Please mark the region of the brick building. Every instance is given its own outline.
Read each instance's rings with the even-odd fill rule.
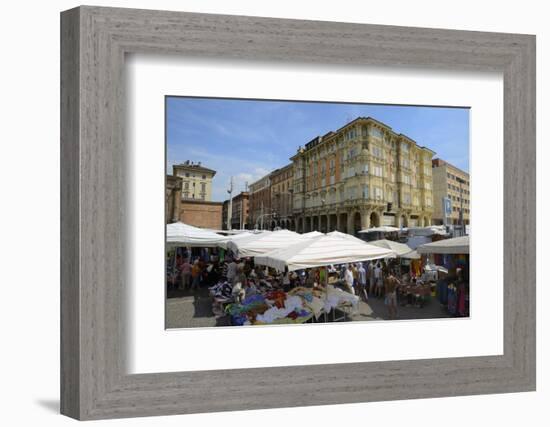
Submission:
[[[293,164],[291,163],[283,167],[274,171],[270,174],[271,188],[271,208],[276,215],[274,219],[276,226],[286,229],[294,229],[293,210],[293,193],[294,189],[293,180]]]
[[[273,213],[271,206],[271,182],[270,173],[249,185],[249,212],[251,228],[257,228],[268,229],[273,228],[276,226]]]
[[[231,229],[247,229],[252,228],[249,222],[249,192],[244,191],[235,196],[232,200]]]
[[[181,206],[181,197],[182,181],[179,177],[172,175],[167,175],[165,185],[165,220],[166,224],[176,222],[179,220],[179,214]]]
[[[206,228],[218,230],[222,229],[222,216],[223,202],[211,202],[199,200],[182,200],[181,203],[179,219],[183,223],[202,228]]]

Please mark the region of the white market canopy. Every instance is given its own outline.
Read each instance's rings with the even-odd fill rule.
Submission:
[[[279,230],[277,231],[260,233],[238,239],[232,238],[227,244],[227,249],[229,249],[238,257],[255,257],[299,242],[308,238],[294,232],[287,230]]]
[[[214,247],[218,246],[227,240],[227,237],[220,235],[209,230],[203,229],[179,222],[166,224],[166,241],[167,245],[172,246],[199,247]]]
[[[312,231],[310,232],[309,232],[301,234],[302,237],[313,238],[311,237],[316,237],[324,235],[325,234],[318,231]]]
[[[401,258],[408,259],[420,259],[421,257],[421,255],[415,250],[412,251],[403,255],[401,255]]]
[[[431,236],[435,234],[440,235],[444,235],[448,234],[444,225],[430,225],[432,226],[420,227],[414,227],[404,228],[403,231],[407,231],[410,235],[419,236]]]
[[[304,240],[293,245],[283,248],[255,258],[255,264],[264,265],[274,268],[279,271],[284,271],[287,266],[289,271],[326,266],[331,265],[359,262],[395,256],[393,251],[368,244],[362,241],[354,241],[350,239],[332,235],[321,236]]]
[[[368,242],[371,244],[383,248],[389,249],[395,252],[398,257],[402,257],[402,256],[411,252],[412,250],[408,245],[401,243],[384,239]]]
[[[271,233],[271,231],[263,231],[261,232],[245,232],[237,234],[235,234],[227,236],[226,240],[218,245],[220,247],[224,249],[228,249],[228,246],[230,242],[234,242],[240,240],[245,240],[249,241],[259,237],[260,235],[264,234]]]
[[[469,236],[460,236],[462,237],[451,238],[442,240],[435,242],[425,244],[420,246],[416,249],[419,254],[425,254],[429,253],[438,254],[469,254]]]
[[[365,243],[364,241],[352,235],[345,233],[344,233],[337,231],[333,231],[326,234],[329,236],[334,236],[349,240],[358,242],[359,243]]]
[[[381,227],[377,227],[366,229],[359,231],[359,233],[381,232],[396,232],[400,231],[400,228],[389,226],[379,226]]]

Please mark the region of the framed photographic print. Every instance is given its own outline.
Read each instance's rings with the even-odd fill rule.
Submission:
[[[62,413],[80,420],[298,406],[535,390],[535,271],[530,267],[535,256],[535,36],[94,7],[84,6],[61,13],[62,62],[61,138],[62,174],[61,393]]]

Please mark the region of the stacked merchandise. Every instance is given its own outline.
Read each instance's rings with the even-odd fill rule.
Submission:
[[[231,323],[236,326],[247,325],[275,324],[292,323],[303,323],[312,317],[312,313],[304,307],[301,298],[294,296],[289,296],[281,291],[271,291],[264,296],[260,294],[253,295],[244,299],[240,304],[231,304],[226,307],[226,311],[231,317]]]
[[[232,290],[232,286],[226,281],[220,282],[213,286],[209,288],[209,292],[213,300],[212,311],[215,316],[219,316],[223,315],[224,311],[224,306],[232,302],[233,302]]]

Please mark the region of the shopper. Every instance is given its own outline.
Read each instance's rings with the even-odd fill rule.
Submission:
[[[359,289],[359,295],[363,298],[365,302],[368,302],[367,283],[367,273],[363,264],[364,263],[359,263],[358,273]]]
[[[383,283],[382,268],[380,263],[379,261],[374,269],[374,275],[376,286],[375,294],[379,298],[383,296]]]
[[[369,292],[368,290],[369,295],[374,296],[375,294],[376,285],[375,272],[374,274],[375,268],[375,264],[372,260],[369,264],[367,273],[369,278]]]
[[[230,263],[227,266],[227,271],[226,276],[229,283],[233,284],[235,277],[237,273],[238,265],[235,259],[232,259]]]
[[[191,271],[192,281],[191,289],[194,290],[199,288],[200,284],[201,270],[198,259],[196,259],[193,264]]]
[[[191,265],[189,262],[188,258],[185,258],[181,266],[181,274],[182,278],[181,283],[181,288],[185,289],[185,290],[189,288],[191,284]]]
[[[353,274],[349,265],[346,265],[344,273],[344,280],[345,288],[346,286],[348,292],[352,294],[355,294],[353,286]]]
[[[387,276],[385,280],[385,305],[387,306],[389,319],[395,319],[397,316],[397,287],[402,283],[389,271]]]

